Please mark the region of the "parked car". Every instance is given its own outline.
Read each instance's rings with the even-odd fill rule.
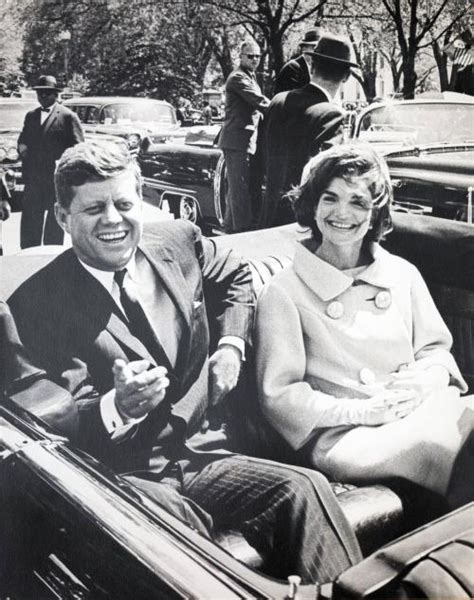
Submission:
[[[146,98],[104,96],[100,97],[82,97],[65,100],[62,104],[77,113],[86,134],[97,135],[107,134],[124,138],[132,151],[146,149],[149,145],[164,142],[172,138],[179,128],[175,110],[168,102]]]
[[[27,112],[37,107],[39,103],[19,98],[2,98],[0,101],[0,176],[4,181],[11,196],[11,202],[14,209],[18,209],[20,205],[23,188],[23,183],[21,177],[21,162],[17,150],[17,143],[18,137],[22,129],[25,116]]]
[[[399,210],[472,222],[472,190],[474,186],[474,103],[467,95],[451,94],[449,100],[421,100],[393,102],[371,106],[362,112],[354,126],[353,138],[372,144],[386,156],[395,187],[395,204]]]
[[[111,600],[146,600],[174,598],[224,599],[251,598],[333,600],[354,597],[347,593],[334,596],[331,584],[323,586],[319,594],[315,586],[269,578],[262,574],[263,564],[249,546],[244,546],[237,532],[224,534],[215,542],[203,537],[167,512],[165,508],[77,448],[61,434],[45,425],[50,410],[57,411],[60,402],[53,387],[44,386],[36,380],[36,395],[29,396],[28,411],[20,390],[0,403],[0,596],[12,600],[40,599]],[[455,337],[455,355],[473,392],[474,383],[473,320],[467,304],[474,290],[474,239],[469,225],[413,215],[396,214],[394,232],[389,238],[390,250],[410,259],[419,267]],[[405,492],[382,485],[359,488],[351,486],[338,490],[334,485],[341,506],[353,525],[371,565],[374,549],[421,522],[427,522],[440,513],[432,497],[429,502],[418,490],[408,499]],[[223,247],[232,247],[250,258],[256,289],[288,260],[302,231],[296,225],[218,237],[215,242]],[[6,297],[29,274],[55,257],[41,248],[36,255],[29,252],[0,258],[0,296]],[[254,426],[258,423],[254,397],[245,394],[237,400],[233,416]],[[392,561],[391,568],[404,571],[403,559],[398,564]],[[466,568],[464,578],[472,583],[473,577]],[[417,545],[417,554],[431,547]],[[461,566],[468,553],[455,560]],[[473,527],[466,519],[465,531]],[[410,513],[417,503],[417,516]],[[396,597],[392,594],[378,597]]]
[[[472,211],[468,208],[472,192],[468,192],[474,183],[474,164],[471,157],[474,147],[474,100],[463,94],[449,94],[446,99],[424,99],[404,101],[390,101],[371,105],[359,113],[355,111],[348,116],[349,130],[345,132],[344,140],[367,142],[373,145],[385,155],[395,181],[395,203],[399,210],[463,220],[471,219]],[[175,216],[189,219],[211,228],[222,226],[225,203],[225,166],[221,152],[216,145],[219,126],[193,128],[180,144],[151,146],[139,156],[145,178],[146,199],[156,204],[166,200],[170,202]]]

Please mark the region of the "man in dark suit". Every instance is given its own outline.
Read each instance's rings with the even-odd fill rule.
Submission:
[[[258,198],[260,190],[255,189],[259,184],[259,178],[255,176],[255,184],[251,186],[251,163],[256,153],[259,122],[269,103],[269,99],[264,96],[255,78],[255,72],[260,60],[260,47],[254,42],[247,42],[241,45],[240,64],[228,77],[225,87],[226,97],[224,122],[219,139],[219,146],[224,152],[227,174],[228,189],[224,228],[228,233],[249,230],[252,225],[252,203],[259,202]]]
[[[274,94],[300,88],[310,82],[310,69],[313,51],[323,33],[320,28],[309,29],[305,34],[299,46],[300,55],[296,58],[292,59],[285,64],[277,75],[275,81]]]
[[[301,88],[278,94],[273,98],[267,113],[266,132],[266,190],[260,226],[267,227],[294,220],[291,208],[282,201],[282,197],[295,185],[299,184],[303,168],[308,160],[319,152],[323,143],[342,133],[343,113],[340,107],[334,103],[334,99],[342,83],[347,80],[351,72],[351,67],[358,67],[351,59],[351,47],[349,41],[331,34],[324,34],[315,48],[312,59],[311,82]]]
[[[54,211],[55,194],[54,185],[54,174],[55,164],[65,150],[84,139],[80,121],[74,113],[58,103],[59,88],[53,76],[41,76],[35,89],[41,107],[27,113],[22,131],[18,140],[18,151],[22,160],[22,172],[25,185],[21,220],[20,243],[22,248],[45,244],[63,244],[64,233],[55,218]],[[46,223],[44,223],[45,212],[47,212]]]
[[[183,221],[164,222],[143,228],[141,208],[141,180],[138,167],[124,148],[112,143],[82,143],[66,151],[57,166],[58,220],[71,236],[73,246],[19,287],[9,300],[21,337],[33,360],[73,394],[78,409],[74,441],[113,468],[203,533],[211,536],[214,529],[240,529],[252,545],[269,555],[270,572],[279,577],[298,572],[305,581],[328,581],[359,557],[358,548],[321,474],[221,451],[224,430],[209,430],[208,405],[216,404],[236,385],[253,318],[253,296],[249,268],[232,250],[220,250],[193,225]],[[209,326],[206,307],[210,299],[216,305],[218,344],[209,359]]]

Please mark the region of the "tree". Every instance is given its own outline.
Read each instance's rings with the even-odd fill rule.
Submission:
[[[8,83],[20,74],[20,62],[22,50],[22,41],[23,29],[21,15],[17,2],[13,0],[0,0],[0,30],[2,34],[0,40],[0,73],[4,83]]]
[[[312,17],[316,17],[328,0],[311,1],[299,0],[250,0],[246,2],[236,2],[232,0],[201,0],[204,5],[212,6],[228,15],[230,24],[234,26],[244,26],[247,30],[260,44],[264,51],[268,52],[270,73],[278,73],[285,61],[284,48],[284,41],[290,29],[295,25],[306,22]]]
[[[452,0],[381,0],[381,5],[385,10],[387,15],[394,25],[402,59],[403,85],[403,93],[405,98],[413,98],[415,93],[417,74],[415,67],[416,58],[419,50],[432,44],[434,39],[438,40],[443,34],[459,20],[468,14],[470,2],[464,1],[456,14],[449,16]],[[448,20],[443,31],[437,33],[437,28],[444,18]]]

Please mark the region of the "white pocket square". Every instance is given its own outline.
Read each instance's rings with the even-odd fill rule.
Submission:
[[[193,308],[194,310],[198,308],[202,305],[202,301],[193,301]]]

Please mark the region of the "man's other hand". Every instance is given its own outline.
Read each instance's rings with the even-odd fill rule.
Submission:
[[[222,344],[211,357],[209,366],[210,386],[210,395],[209,400],[210,406],[216,406],[237,384],[241,366],[242,358],[240,350],[231,344]]]
[[[10,216],[11,212],[11,208],[9,202],[6,200],[0,200],[0,220],[2,221],[6,221]]]
[[[115,401],[117,409],[124,420],[141,418],[147,414],[163,401],[169,382],[166,369],[160,366],[149,369],[150,363],[146,360],[133,361],[128,363],[122,359],[116,359],[113,366],[115,393]]]

